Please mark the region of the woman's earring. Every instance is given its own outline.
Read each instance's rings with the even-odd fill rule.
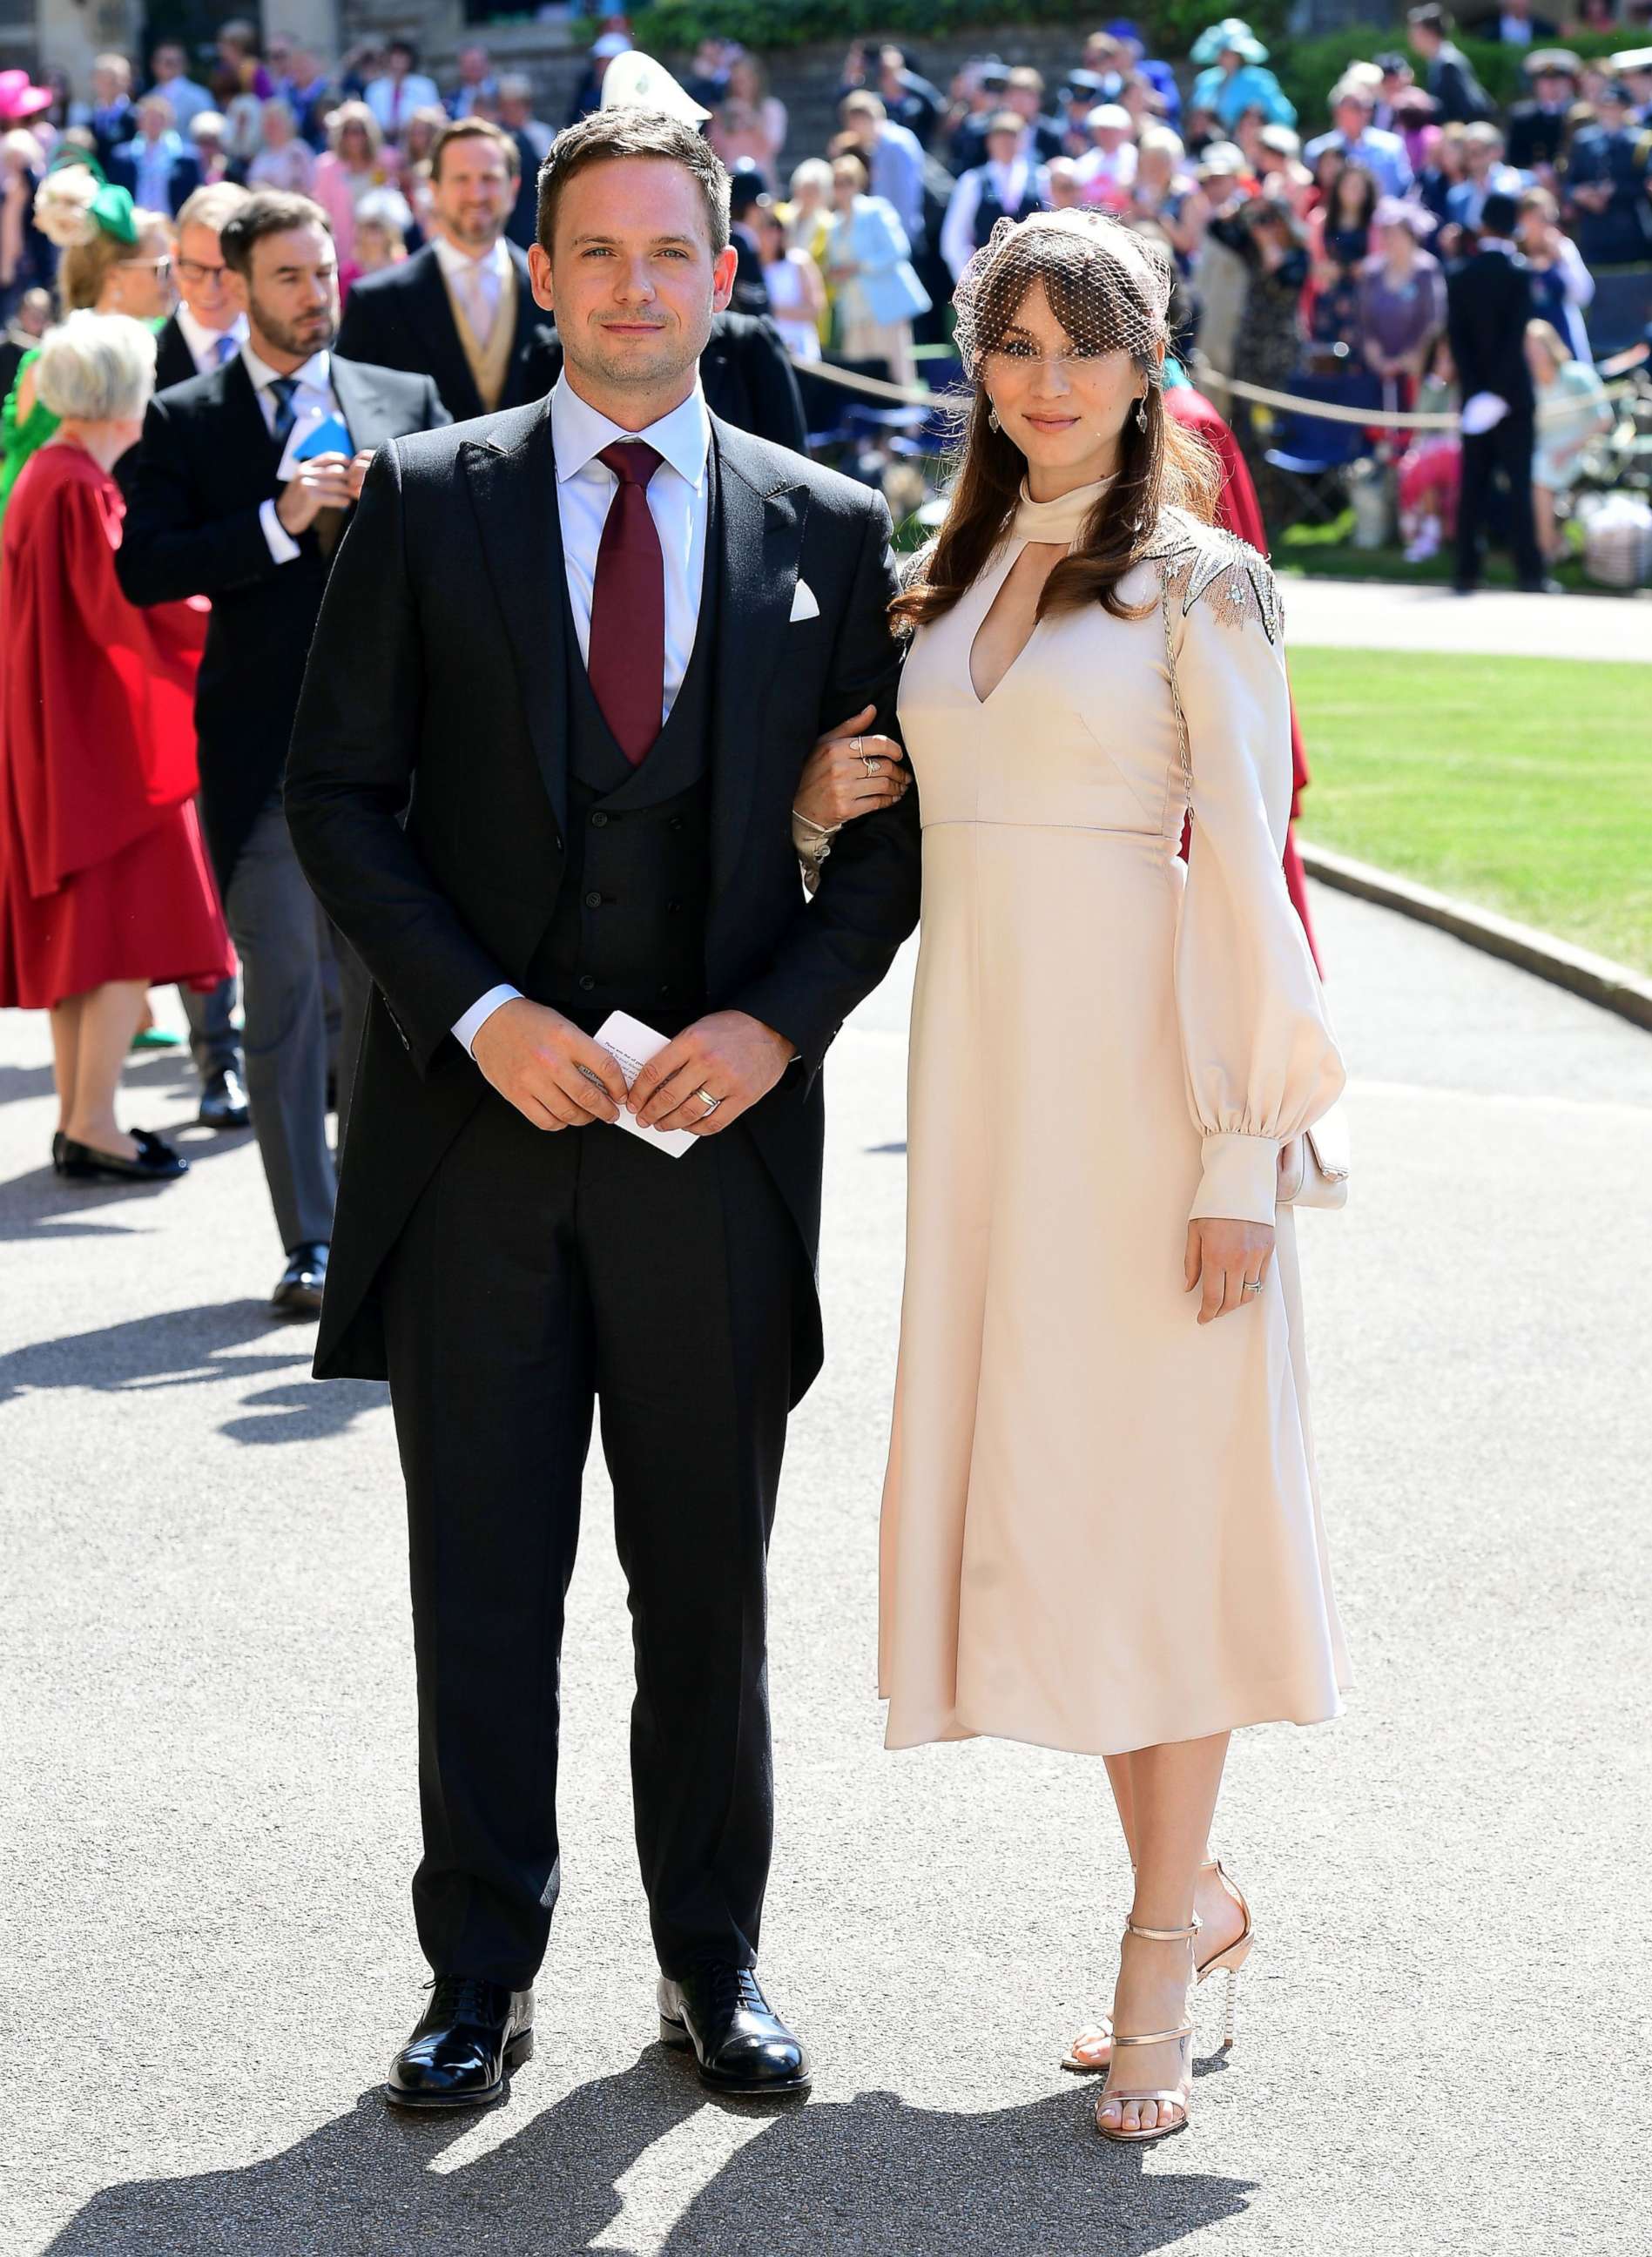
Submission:
[[[988,420],[989,427],[995,434],[1002,431],[1002,424],[996,406],[989,403]]]
[[[1135,421],[1138,431],[1145,433],[1148,423],[1145,393],[1138,398],[1135,415]]]

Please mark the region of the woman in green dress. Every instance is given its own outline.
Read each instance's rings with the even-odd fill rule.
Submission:
[[[126,189],[101,183],[87,166],[73,166],[49,173],[36,198],[35,222],[61,250],[57,284],[60,314],[83,309],[126,315],[159,327],[173,308],[174,295],[171,277],[172,224],[164,215],[135,208]],[[39,350],[25,355],[0,414],[0,513],[24,464],[56,430],[58,420],[37,398],[33,371]]]

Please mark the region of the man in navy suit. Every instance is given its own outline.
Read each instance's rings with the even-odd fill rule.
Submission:
[[[1518,214],[1514,197],[1495,191],[1485,199],[1478,250],[1448,277],[1448,335],[1465,407],[1483,394],[1502,402],[1505,412],[1484,429],[1464,428],[1455,583],[1459,593],[1471,593],[1479,582],[1484,527],[1494,479],[1500,471],[1505,483],[1509,541],[1521,588],[1535,591],[1545,587],[1545,574],[1534,529],[1531,485],[1535,395],[1524,350],[1526,328],[1533,313],[1529,269],[1513,243]]]
[[[200,162],[177,131],[171,101],[159,93],[145,96],[137,106],[138,134],[111,153],[105,168],[110,183],[126,187],[138,207],[175,216],[188,199],[202,183]]]

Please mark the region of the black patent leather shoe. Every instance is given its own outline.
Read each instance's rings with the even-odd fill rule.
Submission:
[[[54,1174],[60,1175],[64,1172],[64,1150],[66,1140],[61,1130],[54,1132],[52,1142],[52,1164]]]
[[[770,2008],[753,1970],[707,1960],[694,1966],[677,1982],[661,1976],[658,1987],[661,2042],[669,2047],[695,2051],[701,2083],[720,2091],[753,2097],[798,2095],[808,2091],[812,2080],[811,2064],[801,2041]]]
[[[250,1121],[250,1107],[245,1089],[238,1072],[232,1067],[211,1074],[204,1085],[197,1118],[201,1125],[217,1132],[245,1128]]]
[[[400,2109],[432,2112],[490,2105],[507,2096],[508,2075],[533,2055],[533,1991],[516,1992],[485,1979],[448,1976],[436,1979],[425,2013],[393,2062],[383,2090],[386,2101]]]
[[[135,1128],[128,1132],[139,1149],[134,1159],[107,1153],[64,1136],[60,1148],[54,1143],[54,1166],[62,1177],[76,1180],[104,1179],[143,1183],[169,1182],[188,1173],[188,1164],[167,1141],[153,1134]]]
[[[320,1315],[328,1267],[329,1246],[323,1242],[300,1243],[289,1251],[287,1264],[272,1297],[272,1308],[279,1314],[298,1318],[312,1318]]]

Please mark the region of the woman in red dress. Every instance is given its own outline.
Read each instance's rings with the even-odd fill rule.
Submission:
[[[111,465],[137,440],[153,378],[156,343],[148,329],[125,316],[76,314],[48,337],[36,368],[38,391],[62,425],[19,475],[5,516],[0,563],[0,1006],[50,1011],[60,1115],[53,1162],[63,1176],[163,1182],[187,1172],[187,1164],[159,1136],[119,1128],[114,1107],[121,1068],[152,981],[211,989],[233,969],[233,959],[191,803],[197,786],[192,700],[208,614],[201,601],[137,611],[122,598],[113,569],[124,511]]]

